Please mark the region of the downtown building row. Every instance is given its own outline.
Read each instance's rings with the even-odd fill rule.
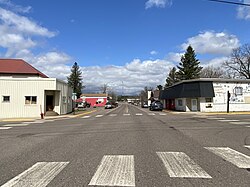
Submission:
[[[245,111],[250,111],[250,80],[225,79],[211,78],[199,78],[201,79],[186,80],[178,83],[164,90],[161,90],[158,95],[158,99],[162,101],[165,109],[181,111],[189,111],[212,112],[224,112],[228,111],[228,107],[230,112]]]

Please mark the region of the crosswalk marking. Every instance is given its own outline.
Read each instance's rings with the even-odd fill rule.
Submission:
[[[159,115],[163,116],[167,115],[164,113],[159,113]]]
[[[188,156],[185,153],[181,152],[157,152],[157,154],[164,164],[170,177],[189,178],[213,178],[208,174],[197,164]]]
[[[223,120],[219,120],[217,121],[224,122],[238,122],[240,120],[233,120],[227,119],[229,120],[225,119]]]
[[[250,145],[245,145],[244,147],[248,148],[249,149],[250,149]]]
[[[250,125],[250,122],[242,122],[238,121],[240,122],[230,122],[231,124],[242,125]]]
[[[0,127],[0,130],[4,130],[11,129],[13,127]]]
[[[117,114],[111,114],[108,116],[112,117],[117,116]]]
[[[70,162],[38,162],[28,169],[22,173],[12,179],[3,185],[1,187],[26,186],[36,186],[43,187],[47,186],[54,177],[61,172],[61,170]]]
[[[96,172],[92,178],[89,184],[89,185],[100,186],[135,186],[135,181],[134,160],[134,156],[132,155],[105,155],[102,159],[102,160]]]
[[[206,119],[217,120],[224,120],[226,118],[218,117],[209,117]]]
[[[43,120],[35,120],[37,121],[25,122],[22,123],[26,124],[31,124],[42,123],[46,122]]]
[[[155,113],[148,113],[148,115],[152,115],[151,116],[155,115]]]
[[[208,150],[221,157],[227,161],[235,165],[240,168],[250,168],[250,157],[246,155],[232,149],[228,147],[204,147]]]
[[[138,113],[134,114],[137,116],[142,116],[144,114]]]
[[[207,116],[203,116],[199,115],[201,116],[194,116],[192,117],[201,118],[207,118]]]
[[[130,114],[123,114],[123,116],[130,116]]]
[[[30,125],[26,123],[23,123],[19,124],[7,124],[2,126],[9,127],[14,127],[25,126]]]
[[[90,118],[90,116],[89,116],[84,116],[80,118],[85,119]]]
[[[104,115],[97,115],[96,118],[99,118],[103,116]]]

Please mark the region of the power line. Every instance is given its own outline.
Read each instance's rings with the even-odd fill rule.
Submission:
[[[231,4],[245,6],[250,6],[250,4],[236,2],[221,0],[207,0],[209,1],[222,3]]]

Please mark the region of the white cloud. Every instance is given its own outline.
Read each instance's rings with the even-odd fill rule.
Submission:
[[[55,33],[50,31],[46,28],[39,25],[33,21],[26,17],[20,15],[11,11],[0,7],[0,47],[4,48],[7,52],[2,56],[4,56],[9,58],[10,57],[20,56],[21,53],[29,51],[33,48],[38,46],[38,42],[36,39],[40,38],[49,37],[49,38],[55,36]],[[17,7],[19,6],[17,4],[16,6],[9,1],[7,0],[0,0],[0,4],[6,3],[6,4],[10,3],[10,5]]]
[[[172,52],[168,53],[168,54],[166,58],[170,61],[179,63],[181,59],[181,57],[185,54],[183,53],[175,53]]]
[[[23,33],[34,35],[48,37],[53,37],[57,34],[55,33],[50,31],[46,28],[38,25],[38,24],[33,21],[32,21],[26,17],[16,14],[15,13],[5,9],[1,8],[0,9],[0,20],[2,20],[3,24],[4,25],[9,27],[9,31],[10,30]]]
[[[165,5],[170,6],[172,5],[172,0],[148,0],[145,4],[145,8],[148,9],[154,7],[160,8],[164,8],[167,6]]]
[[[106,66],[102,67],[98,66],[86,67],[82,67],[83,76],[85,81],[83,81],[86,86],[86,90],[93,89],[97,92],[102,90],[98,89],[103,85],[106,84],[114,91],[121,93],[123,89],[123,94],[131,94],[138,93],[146,86],[155,88],[158,84],[164,84],[169,68],[175,66],[171,62],[164,60],[157,59],[153,61],[149,60],[142,61],[139,59],[135,59],[128,63],[123,66]]]
[[[239,6],[237,9],[237,17],[240,19],[250,20],[250,7],[248,6]],[[242,2],[246,4],[250,4],[250,0],[243,0]]]
[[[11,9],[16,12],[25,13],[26,13],[30,12],[31,8],[31,6],[24,7],[19,5],[17,5],[13,3],[9,0],[0,0],[0,4],[1,4]]]
[[[230,57],[217,57],[219,58],[214,58],[210,60],[204,61],[203,62],[201,65],[204,67],[211,66],[216,67],[214,68],[221,67],[224,62],[230,59],[228,58]]]
[[[238,48],[240,45],[239,39],[234,35],[231,35],[225,32],[221,32],[217,33],[213,31],[205,31],[196,36],[192,37],[187,40],[187,43],[182,44],[181,46],[183,50],[186,50],[187,46],[190,45],[195,49],[196,53],[205,54],[209,54],[226,55],[230,55],[232,49]]]
[[[152,55],[157,55],[159,53],[157,51],[153,50],[149,53]]]
[[[45,74],[50,77],[54,77],[64,81],[67,81],[67,77],[70,73],[71,66],[66,64],[72,63],[73,66],[73,59],[68,55],[62,52],[58,52],[52,51],[54,52],[48,52],[44,54],[40,54],[36,56],[34,56],[31,51],[25,50],[24,50],[17,54],[17,56],[21,58],[32,64],[37,69]]]

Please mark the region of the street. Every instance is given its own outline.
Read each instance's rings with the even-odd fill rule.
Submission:
[[[150,111],[146,108],[142,108],[124,103],[117,108],[108,110],[100,109],[96,112],[75,118],[62,118],[47,120],[38,120],[34,122],[9,123],[5,122],[0,122],[0,186],[4,187],[17,186],[63,186],[67,187],[94,186],[134,186],[138,187],[193,186],[234,186],[249,187],[250,183],[250,115],[225,115],[176,112],[174,113],[168,112]]]

